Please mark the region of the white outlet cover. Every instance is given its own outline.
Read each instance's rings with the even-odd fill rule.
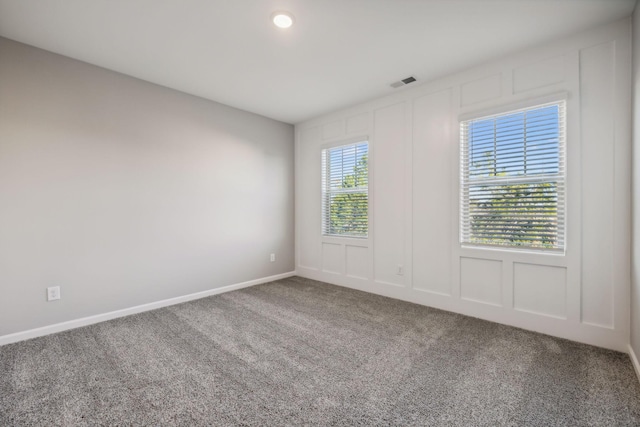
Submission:
[[[60,293],[60,288],[61,287],[58,286],[54,287],[48,287],[47,290],[47,301],[59,300],[61,298]]]

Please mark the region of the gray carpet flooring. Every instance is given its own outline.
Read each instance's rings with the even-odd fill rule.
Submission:
[[[627,355],[417,305],[295,277],[40,338],[0,347],[0,426],[186,425],[240,425],[281,426],[285,425],[586,426],[640,425],[640,386]]]

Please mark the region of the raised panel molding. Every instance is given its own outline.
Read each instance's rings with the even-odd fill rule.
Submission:
[[[499,98],[502,93],[502,74],[496,74],[484,78],[462,84],[460,88],[461,92],[461,100],[460,102],[463,107]]]
[[[362,132],[366,132],[368,128],[369,123],[369,113],[363,113],[347,118],[346,123],[346,132],[349,133]]]
[[[375,240],[374,259],[374,279],[380,283],[404,286],[404,276],[397,274],[397,265],[404,265],[404,258],[405,228],[403,207],[405,202],[404,194],[405,182],[404,178],[406,131],[405,123],[407,111],[407,103],[402,102],[374,110],[374,118],[373,145],[371,149],[373,186],[374,192],[372,200],[373,210],[373,235]]]
[[[413,121],[412,169],[413,173],[412,192],[412,238],[413,288],[447,295],[451,295],[452,222],[451,201],[453,189],[451,183],[441,178],[451,175],[451,95],[451,88],[443,91],[416,98],[413,104]],[[424,167],[427,163],[431,167]],[[433,184],[440,181],[440,185]]]
[[[314,143],[320,141],[321,132],[319,127],[316,127],[318,126],[303,130],[301,133],[301,139],[303,143],[307,144]]]
[[[298,262],[301,267],[317,270],[321,269],[321,240],[318,232],[321,222],[321,191],[320,162],[320,152],[315,148],[313,143],[319,143],[319,128],[312,128],[313,132],[305,134],[307,138],[306,142],[309,148],[298,150],[298,160],[306,164],[316,165],[315,170],[318,172],[296,185],[296,200],[305,202],[297,207],[296,215],[304,216],[306,219],[305,224],[315,224],[315,227],[296,225],[296,231],[298,238],[296,250],[298,255]],[[297,147],[306,143],[304,142]]]
[[[498,306],[502,306],[502,261],[476,258],[460,257],[460,278],[461,298],[465,300]]]
[[[344,245],[324,242],[322,244],[322,271],[326,273],[337,274],[344,274]]]
[[[566,315],[567,275],[566,267],[560,267],[521,263],[514,263],[513,269],[514,295],[514,309],[537,314],[565,319]]]
[[[326,124],[322,127],[322,136],[323,140],[335,138],[342,136],[344,133],[344,122],[341,120],[337,121]]]
[[[615,42],[608,42],[580,50],[580,80],[582,129],[581,159],[582,163],[582,251],[581,322],[612,329],[614,316],[613,305],[614,282],[613,277],[613,260],[614,186],[615,108],[614,97],[615,71],[614,67],[615,49]],[[597,173],[592,172],[597,164]]]
[[[562,82],[565,78],[565,56],[558,56],[520,67],[513,70],[513,93],[519,93]]]
[[[346,275],[349,277],[361,279],[368,279],[370,270],[369,265],[369,248],[367,247],[346,245],[346,249],[345,253],[346,259],[345,261],[346,265]]]

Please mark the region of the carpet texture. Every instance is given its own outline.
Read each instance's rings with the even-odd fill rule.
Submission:
[[[640,386],[627,355],[459,315],[296,277],[39,338],[0,347],[0,426],[186,425],[244,425],[277,426],[285,425],[584,426],[640,425]]]

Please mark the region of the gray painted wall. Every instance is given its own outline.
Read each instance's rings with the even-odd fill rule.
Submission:
[[[640,198],[639,194],[640,190],[640,11],[637,5],[633,17],[633,62],[632,85],[633,112],[632,163],[632,248],[631,271],[631,321],[630,330],[631,334],[630,341],[635,355],[640,356]]]
[[[15,42],[0,38],[0,336],[43,326],[282,273],[294,270],[293,157],[293,126],[162,87]],[[61,285],[62,300],[46,303],[46,287]],[[268,261],[271,252],[277,253],[276,263]]]

